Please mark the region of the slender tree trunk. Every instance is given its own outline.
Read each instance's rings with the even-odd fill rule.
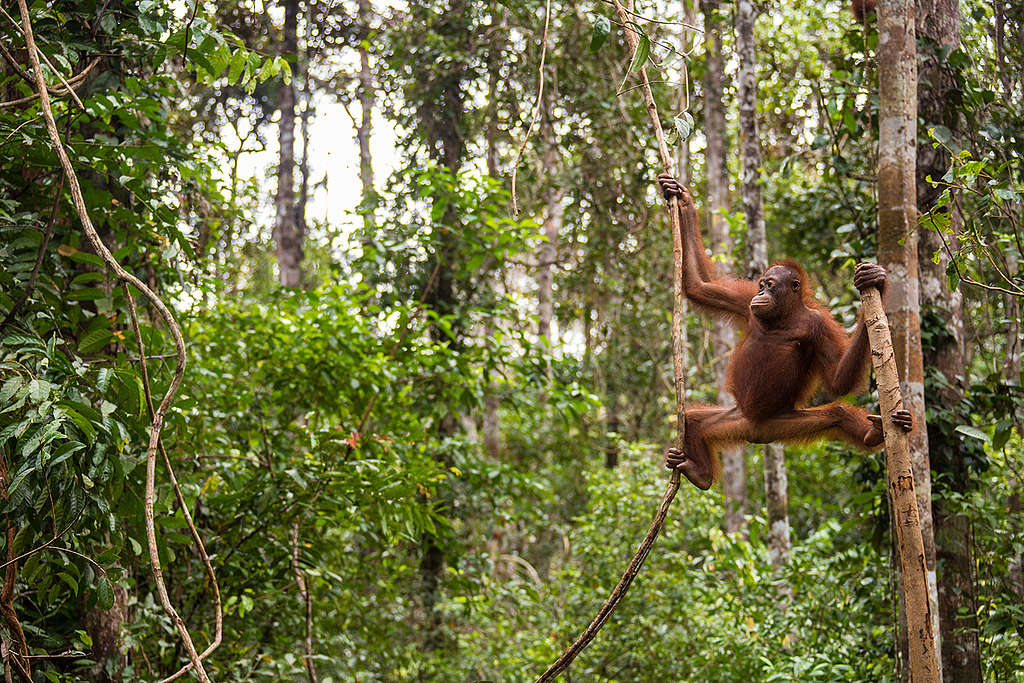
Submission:
[[[301,282],[302,244],[296,223],[294,180],[295,162],[295,132],[296,104],[295,81],[282,83],[280,99],[278,185],[276,199],[276,218],[274,232],[274,239],[279,269],[279,280],[285,287],[298,287]],[[297,55],[298,0],[281,0],[285,13],[282,54]]]
[[[924,400],[924,387],[919,310],[920,297],[917,252],[916,157],[917,77],[914,3],[909,0],[887,0],[878,5],[879,62],[879,155],[878,178],[879,224],[878,261],[889,273],[889,289],[886,301],[886,311],[891,327],[896,359],[902,380],[901,389],[905,408],[912,413],[917,427],[909,436],[911,461],[927,571],[933,637],[938,637],[938,608],[935,587],[935,549],[932,525],[930,472]]]
[[[752,0],[738,0],[736,14],[737,49],[740,60],[738,79],[741,146],[744,204],[748,234],[749,257],[748,272],[754,278],[760,277],[768,265],[766,235],[760,172],[761,154],[756,114],[757,88],[754,28],[756,13]],[[770,557],[777,566],[788,562],[790,554],[787,479],[785,471],[785,453],[781,444],[767,444],[763,450],[764,458],[766,508],[769,531]]]
[[[754,32],[757,15],[753,0],[737,0],[735,21],[736,47],[739,57],[738,85],[740,136],[742,164],[743,204],[747,224],[749,253],[749,275],[754,278],[759,277],[768,263],[760,169],[761,153],[757,120],[757,98],[756,49]]]
[[[966,683],[980,683],[982,676],[972,551],[971,520],[966,516],[949,510],[940,492],[933,501],[935,549],[938,567],[936,586],[938,595],[942,674],[947,680]],[[927,389],[932,402],[946,414],[963,417],[960,406],[967,380],[965,373],[964,324],[961,292],[948,290],[945,272],[948,262],[941,238],[933,230],[921,229],[918,262],[920,267],[922,308],[941,318],[949,335],[932,335],[932,345],[923,349],[924,364],[944,375],[946,382]],[[944,46],[957,47],[960,41],[958,0],[917,0],[916,28],[924,48],[919,57],[918,108],[925,127],[943,125],[955,134],[959,127],[958,88],[950,66],[939,61],[937,53]],[[952,424],[937,422],[927,430],[928,445],[934,462],[949,463],[950,478],[944,489],[960,495],[967,490],[970,473],[964,465],[961,439],[953,430]],[[916,149],[917,207],[922,214],[932,208],[941,191],[926,181],[928,177],[941,178],[948,168],[947,152],[924,139]],[[950,214],[953,240],[959,232],[962,220],[958,211]]]
[[[706,141],[705,161],[707,170],[707,219],[712,253],[720,257],[719,271],[732,271],[732,256],[733,244],[724,215],[730,208],[730,187],[727,157],[728,145],[724,99],[725,76],[721,34],[724,29],[719,0],[704,0],[701,4],[704,19],[705,63],[703,108],[705,121],[704,130]],[[743,531],[749,504],[746,462],[743,446],[735,445],[721,450],[726,532]],[[736,343],[734,328],[725,321],[716,319],[712,323],[712,346],[715,359],[715,371],[719,405],[733,405],[734,401],[726,389],[727,355]]]
[[[303,660],[309,683],[319,683],[314,657],[313,638],[313,607],[312,596],[305,572],[302,571],[299,552],[300,542],[299,535],[300,523],[297,519],[293,524],[291,532],[291,563],[295,582],[303,607],[305,629],[303,642],[304,652]]]
[[[300,123],[300,136],[302,144],[302,151],[298,167],[300,176],[299,189],[294,211],[294,223],[300,250],[299,261],[301,265],[301,252],[308,230],[306,219],[309,190],[309,122],[313,112],[311,107],[312,97],[310,82],[308,75],[308,54],[297,55],[298,72],[301,85],[301,101],[302,107],[299,115]],[[309,11],[307,7],[305,20],[306,34],[304,44],[308,46],[311,29]]]
[[[375,224],[373,208],[376,203],[374,185],[373,163],[370,145],[372,129],[372,118],[375,101],[375,90],[370,65],[368,43],[373,12],[370,0],[359,0],[358,8],[359,22],[364,35],[358,49],[360,64],[358,97],[361,109],[361,116],[357,131],[357,140],[359,148],[360,178],[362,187],[363,215],[363,227],[367,236],[372,235]]]
[[[488,91],[487,99],[486,160],[488,174],[491,179],[498,179],[500,175],[498,141],[499,132],[498,113],[498,90],[500,83],[500,69],[506,41],[504,27],[505,8],[495,4],[491,9],[492,13],[491,31],[492,43],[487,55]],[[492,457],[498,457],[501,449],[499,414],[500,400],[496,383],[492,381],[488,385],[484,399],[484,411],[482,419],[482,427],[485,450]],[[488,322],[483,333],[489,342],[492,338],[492,323]]]
[[[886,479],[901,573],[908,628],[909,677],[912,683],[937,683],[939,676],[932,622],[924,548],[917,509],[910,449],[910,437],[890,419],[882,419],[886,454]],[[900,380],[889,326],[878,289],[871,288],[861,293],[863,315],[868,334],[872,361],[878,386],[881,414],[888,416],[906,407],[900,392]]]
[[[551,326],[553,315],[553,273],[557,252],[557,247],[563,219],[563,191],[559,176],[562,164],[558,141],[554,127],[554,107],[557,100],[557,85],[554,68],[546,67],[545,95],[542,112],[541,133],[544,150],[542,157],[542,177],[546,183],[545,196],[545,217],[543,223],[543,231],[546,241],[542,242],[538,250],[538,335],[553,346],[555,341],[551,338]]]

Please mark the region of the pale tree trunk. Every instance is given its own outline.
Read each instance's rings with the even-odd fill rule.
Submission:
[[[933,502],[935,551],[938,567],[936,586],[940,631],[941,671],[946,680],[967,683],[980,683],[982,679],[970,518],[948,510],[940,493]],[[922,308],[940,316],[950,337],[936,339],[933,346],[923,349],[924,364],[943,375],[948,383],[928,389],[931,400],[950,414],[963,417],[959,408],[967,381],[965,374],[964,323],[961,292],[949,290],[945,273],[948,261],[940,236],[932,230],[920,229],[919,260]],[[957,86],[949,67],[939,62],[935,52],[944,46],[957,47],[960,41],[959,0],[917,0],[916,28],[918,36],[929,39],[918,61],[920,71],[917,91],[919,114],[925,126],[944,125],[955,134],[958,129]],[[928,177],[941,178],[949,168],[948,152],[924,140],[918,144],[916,155],[917,207],[922,214],[932,208],[941,191],[926,181]],[[929,451],[939,459],[951,464],[951,479],[945,489],[957,494],[965,492],[970,474],[964,465],[960,439],[940,429],[927,431]],[[950,216],[953,240],[960,230],[963,217],[955,210]]]
[[[705,0],[701,3],[704,26],[705,66],[703,107],[705,126],[706,148],[705,153],[707,192],[707,223],[709,230],[710,244],[713,254],[723,257],[719,262],[719,272],[726,276],[733,268],[731,256],[733,245],[723,213],[730,209],[730,187],[727,157],[728,145],[724,99],[725,78],[721,34],[724,29],[719,0]],[[749,503],[746,462],[743,446],[736,445],[723,448],[720,454],[722,464],[725,528],[727,532],[743,531]],[[736,342],[734,328],[725,321],[715,319],[713,323],[712,340],[719,405],[734,405],[733,397],[726,391],[727,357]]]
[[[541,126],[541,134],[544,150],[542,157],[542,176],[546,186],[544,193],[545,213],[543,224],[543,233],[545,237],[538,250],[538,271],[537,275],[538,291],[538,335],[551,347],[555,346],[551,334],[551,327],[553,316],[553,270],[557,255],[558,242],[563,220],[563,191],[560,178],[561,156],[554,127],[554,108],[556,101],[557,85],[554,81],[554,68],[546,68],[546,81]]]
[[[301,89],[301,98],[302,108],[299,115],[300,123],[299,127],[302,146],[302,151],[298,167],[300,175],[298,194],[294,210],[295,215],[294,221],[297,238],[300,248],[304,244],[308,229],[306,218],[309,190],[309,123],[312,113],[312,95],[308,73],[308,63],[307,54],[298,55],[297,64]],[[311,31],[311,25],[308,7],[305,19],[306,34],[305,45],[309,45],[309,38]]]
[[[369,58],[369,50],[361,40],[358,50],[360,62],[358,99],[360,103],[361,116],[356,135],[359,151],[359,163],[362,192],[362,202],[369,204],[363,207],[363,226],[367,237],[373,234],[375,219],[370,200],[375,194],[374,185],[373,163],[370,145],[372,129],[372,118],[375,100],[375,92]],[[369,0],[359,0],[358,11],[359,21],[365,40],[369,41],[370,25],[374,14]]]
[[[278,185],[275,203],[276,213],[274,240],[278,262],[280,283],[286,287],[299,287],[301,280],[302,244],[296,223],[294,180],[295,162],[295,113],[296,105],[295,84],[293,80],[286,84],[282,82],[280,100]],[[282,4],[285,10],[284,35],[281,54],[297,55],[298,0],[284,0]]]
[[[886,313],[890,322],[904,405],[912,414],[917,428],[909,434],[909,443],[928,581],[933,637],[938,638],[938,608],[935,587],[935,554],[931,508],[931,490],[927,432],[925,425],[923,369],[920,333],[919,303],[920,299],[917,253],[916,156],[917,78],[914,3],[910,0],[886,0],[878,5],[879,108],[878,214],[879,219],[878,261],[889,273],[889,288],[886,301]],[[907,609],[901,600],[901,610]]]
[[[753,0],[737,0],[735,24],[736,36],[736,47],[739,57],[738,84],[740,137],[742,164],[743,204],[748,231],[749,259],[749,277],[758,278],[767,265],[767,248],[760,171],[761,155],[757,119],[757,83],[754,27],[757,16]]]
[[[763,200],[760,178],[761,153],[758,132],[756,106],[757,95],[756,61],[754,35],[756,12],[752,0],[738,0],[736,14],[737,49],[740,61],[738,79],[739,107],[744,205],[748,234],[749,255],[748,272],[751,277],[758,278],[768,266]],[[763,450],[767,522],[769,527],[769,551],[772,562],[777,566],[788,563],[790,555],[790,540],[788,514],[788,496],[784,448],[779,444],[767,444]]]
[[[890,419],[883,419],[886,465],[886,482],[895,533],[894,540],[898,553],[900,572],[903,582],[901,594],[905,602],[908,628],[909,680],[913,683],[938,683],[939,677],[931,615],[924,547],[920,531],[920,520],[917,509],[910,449],[910,437]],[[862,292],[862,314],[868,334],[872,362],[878,387],[881,414],[888,416],[905,408],[900,388],[900,381],[889,324],[877,289],[871,288]]]
[[[487,57],[488,85],[486,143],[486,161],[488,174],[493,180],[500,177],[498,141],[499,132],[498,115],[498,90],[500,83],[500,67],[505,44],[504,17],[504,7],[492,7],[492,12],[497,12],[492,20],[495,30],[490,31],[492,42]],[[501,449],[499,414],[500,400],[496,383],[490,382],[484,396],[484,410],[482,418],[482,428],[485,451],[492,457],[498,457]],[[487,322],[484,331],[485,338],[489,343],[492,338],[491,322]]]

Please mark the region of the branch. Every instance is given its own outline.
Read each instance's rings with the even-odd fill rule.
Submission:
[[[304,603],[305,611],[305,630],[304,647],[305,653],[303,658],[310,683],[318,683],[318,676],[313,658],[314,654],[312,640],[312,600],[305,576],[301,569],[299,562],[299,519],[295,520],[292,527],[291,538],[292,551],[291,556],[291,562],[296,584]]]
[[[663,526],[668,509],[680,486],[680,470],[672,471],[669,483],[658,511],[637,551],[611,594],[590,624],[569,648],[537,679],[537,683],[545,683],[552,680],[567,668],[575,658],[593,639],[610,617],[633,582]],[[676,446],[685,452],[685,373],[682,364],[683,341],[682,238],[676,197],[671,197],[668,203],[672,225],[673,237],[674,287],[672,340],[677,414]],[[673,163],[666,144],[645,68],[640,68],[645,103],[656,134],[661,160],[667,173],[673,173]],[[627,28],[626,36],[634,55],[637,48],[638,39],[634,30]],[[627,12],[618,0],[612,0],[623,24],[628,24]]]
[[[612,614],[636,577],[663,526],[670,505],[680,485],[680,471],[675,469],[672,474],[669,484],[656,514],[644,538],[623,575],[614,589],[591,623],[568,649],[537,679],[537,683],[546,683],[553,680],[568,667],[578,654],[590,643]]]
[[[92,223],[74,168],[60,138],[51,108],[49,96],[39,60],[39,52],[36,47],[26,0],[18,0],[23,23],[23,30],[44,117],[53,148],[59,159],[69,186],[73,202],[89,242],[119,280],[131,284],[141,291],[157,310],[166,323],[172,336],[177,353],[177,363],[166,393],[152,417],[148,448],[144,506],[147,540],[153,576],[159,598],[164,610],[174,623],[201,683],[210,682],[186,626],[172,605],[165,585],[156,538],[154,519],[155,477],[155,462],[164,418],[182,381],[186,359],[184,341],[179,327],[170,311],[160,298],[145,284],[122,267],[103,242]]]
[[[215,636],[211,643],[198,657],[202,662],[219,646],[222,638],[223,616],[219,586],[208,554],[203,541],[197,530],[161,438],[159,449],[177,500],[202,561],[213,591],[215,612]],[[140,369],[145,397],[149,414],[152,420],[155,413],[147,364],[147,359],[138,320],[137,310],[126,282],[121,283],[128,304],[132,329],[137,341]],[[192,669],[193,665],[191,662],[160,682],[167,683],[180,677]]]

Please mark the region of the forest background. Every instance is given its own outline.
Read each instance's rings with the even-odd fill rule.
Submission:
[[[878,33],[872,12],[858,21],[840,1],[756,5],[748,0],[638,3],[633,16],[648,54],[632,55],[612,6],[603,2],[422,2],[400,7],[363,1],[190,2],[72,0],[5,7],[0,16],[0,504],[3,514],[2,656],[7,681],[158,680],[188,664],[191,640],[211,680],[521,680],[540,673],[596,613],[647,527],[668,476],[659,462],[674,430],[671,341],[671,235],[653,180],[660,168],[636,73],[645,62],[684,182],[692,186],[718,267],[744,277],[772,258],[797,257],[810,272],[816,294],[850,328],[858,312],[852,265],[879,258],[876,173],[879,163]],[[1002,1],[917,0],[917,230],[893,242],[912,256],[896,271],[911,315],[893,318],[894,334],[922,354],[904,370],[906,391],[926,422],[913,448],[945,680],[1024,681],[1021,361],[1024,5]],[[907,677],[882,457],[826,442],[801,447],[753,446],[724,453],[724,484],[706,493],[684,487],[641,575],[604,631],[571,668],[571,680],[884,681]],[[693,313],[686,326],[688,401],[718,403],[730,333]],[[183,371],[157,446],[150,418]],[[352,148],[349,171],[317,164],[328,150]],[[37,87],[35,54],[47,86],[52,131]],[[170,326],[140,285],[155,291],[178,322]],[[107,256],[138,280],[123,287]],[[65,151],[75,181],[62,170],[53,135]],[[184,368],[172,331],[181,326]],[[83,208],[99,241],[88,240]]]

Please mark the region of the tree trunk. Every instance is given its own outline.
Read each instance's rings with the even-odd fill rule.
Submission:
[[[294,79],[288,83],[282,83],[280,99],[278,185],[275,203],[276,213],[274,239],[278,262],[280,283],[286,287],[298,287],[301,282],[302,243],[296,222],[294,182],[295,160],[295,118],[296,100]],[[281,52],[287,55],[297,56],[298,0],[283,0],[282,4],[285,10],[284,35]]]
[[[936,584],[939,608],[941,672],[946,680],[968,683],[982,682],[970,518],[947,509],[940,489],[933,502],[934,530],[938,573]],[[932,335],[932,345],[923,349],[924,364],[942,374],[947,381],[927,389],[934,405],[958,422],[962,416],[960,406],[967,380],[965,375],[964,324],[961,292],[949,290],[945,273],[948,262],[941,238],[933,230],[921,229],[918,262],[920,267],[922,308],[942,321],[949,335]],[[955,134],[958,129],[958,90],[951,67],[940,62],[936,53],[944,46],[957,47],[960,41],[958,0],[917,0],[916,29],[924,44],[919,59],[918,108],[925,127],[943,125]],[[943,424],[938,420],[926,431],[932,462],[948,463],[949,482],[943,489],[959,495],[967,490],[970,474],[964,463],[962,441],[951,423]],[[922,214],[932,208],[941,191],[926,181],[928,177],[941,178],[948,169],[948,153],[925,139],[917,146],[917,208]],[[959,232],[962,220],[958,211],[950,215],[953,240]]]
[[[757,120],[757,82],[754,31],[756,19],[756,9],[752,0],[737,0],[735,24],[736,36],[736,47],[739,57],[738,84],[740,136],[742,164],[743,202],[748,232],[749,264],[749,275],[753,278],[759,277],[768,264],[760,172],[761,154]]]
[[[542,242],[538,250],[538,336],[547,341],[552,348],[555,342],[551,337],[551,326],[553,315],[553,271],[557,253],[557,247],[563,219],[563,192],[560,180],[561,156],[554,128],[554,107],[557,100],[557,87],[554,68],[546,66],[545,90],[541,126],[542,143],[544,147],[541,176],[545,179],[545,217],[543,223],[543,231],[546,241]]]
[[[768,266],[763,199],[760,174],[761,154],[756,114],[757,88],[754,30],[756,11],[751,0],[738,0],[736,14],[737,49],[740,60],[738,80],[743,189],[749,248],[748,274],[757,279]],[[778,444],[769,444],[763,449],[764,459],[767,522],[770,530],[770,556],[776,565],[788,562],[790,552],[787,481],[785,470],[784,448]]]
[[[928,576],[916,502],[915,486],[910,449],[910,437],[889,419],[882,419],[886,454],[887,490],[893,515],[902,584],[902,594],[905,603],[908,628],[909,677],[912,683],[937,683],[939,677],[931,615]],[[868,332],[872,361],[878,386],[881,414],[887,416],[906,406],[901,395],[899,376],[895,360],[897,356],[879,291],[873,288],[862,292],[862,311]],[[880,28],[883,20],[879,17]]]
[[[879,145],[878,180],[879,224],[878,261],[889,273],[889,288],[886,301],[886,313],[890,322],[896,361],[902,378],[901,390],[905,407],[912,413],[917,428],[909,434],[909,446],[928,580],[932,637],[937,637],[938,604],[935,589],[935,554],[931,509],[931,490],[927,432],[925,425],[923,370],[920,333],[916,190],[915,178],[916,152],[917,80],[914,5],[908,0],[887,0],[878,5],[879,62]],[[910,649],[911,663],[916,654]]]
[[[301,252],[308,230],[306,219],[307,208],[309,193],[309,144],[310,140],[309,131],[309,123],[312,112],[312,95],[310,81],[308,74],[308,54],[297,55],[297,69],[301,86],[301,99],[302,107],[299,115],[300,123],[299,127],[302,146],[302,152],[298,166],[300,177],[298,194],[294,210],[294,224],[300,251],[299,261],[301,265]],[[308,7],[307,9],[305,25],[306,30],[305,45],[309,45],[309,38],[311,31]]]
[[[363,208],[363,227],[367,236],[372,235],[375,224],[373,208],[376,204],[374,186],[373,163],[370,145],[372,126],[372,117],[375,100],[375,91],[370,67],[368,43],[373,10],[369,0],[359,0],[358,8],[359,22],[364,35],[358,49],[360,64],[358,97],[361,109],[361,117],[357,130],[357,140],[359,148],[360,174]]]
[[[423,107],[422,122],[431,159],[446,169],[453,177],[457,175],[464,161],[465,89],[464,80],[468,73],[468,64],[461,59],[440,66],[432,63],[423,65],[421,78],[426,78],[425,89],[436,89],[439,106]],[[439,222],[448,229],[440,231],[434,245],[433,262],[437,264],[436,278],[424,297],[424,303],[441,317],[455,312],[458,299],[457,280],[459,265],[452,262],[460,229],[461,216],[456,202],[447,202]],[[436,536],[425,532],[421,539],[421,599],[425,617],[423,623],[423,644],[428,651],[443,650],[451,644],[451,638],[442,628],[442,613],[436,609],[446,558]],[[453,42],[472,28],[465,0],[451,0],[448,10],[436,17],[430,16],[436,23],[426,28],[434,38],[444,42]],[[443,440],[454,435],[458,424],[458,418],[450,411],[438,424],[438,436]],[[462,322],[455,320],[450,333],[436,327],[430,332],[437,341],[450,339],[449,334],[454,335],[456,348],[461,344]],[[446,454],[437,457],[446,466],[452,465]]]
[[[491,30],[492,42],[487,54],[488,92],[487,100],[486,155],[487,170],[489,177],[496,180],[500,177],[498,142],[499,131],[498,118],[498,90],[500,82],[500,68],[505,45],[504,15],[505,9],[499,6],[494,6]],[[488,385],[484,398],[484,410],[482,418],[482,427],[485,451],[492,457],[498,457],[501,449],[499,414],[500,400],[496,383],[492,381]],[[484,334],[488,344],[492,338],[491,322],[486,322]]]
[[[705,0],[701,3],[704,20],[705,62],[703,110],[705,123],[706,148],[705,153],[708,210],[706,216],[712,253],[719,257],[719,273],[726,274],[733,269],[732,258],[733,243],[723,213],[730,209],[730,187],[727,157],[728,145],[724,99],[725,76],[721,34],[724,29],[719,0]],[[744,530],[749,502],[745,453],[742,445],[724,447],[720,453],[722,465],[725,528],[728,533]],[[718,388],[718,404],[727,406],[735,403],[726,389],[727,355],[736,343],[734,328],[725,321],[716,319],[712,323],[712,345],[715,361],[714,371]]]

